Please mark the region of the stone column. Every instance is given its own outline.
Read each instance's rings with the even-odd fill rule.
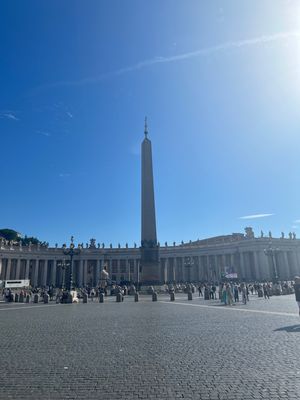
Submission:
[[[210,255],[207,255],[206,258],[206,268],[207,266],[206,277],[207,281],[210,281],[212,279],[212,275],[210,261]]]
[[[203,255],[201,258],[202,274],[202,280],[204,281],[208,281],[208,264],[209,260],[207,255]]]
[[[33,283],[32,283],[34,287],[38,286],[38,281],[39,265],[39,259],[36,259],[36,263],[34,271],[33,279]]]
[[[20,278],[21,261],[21,260],[20,258],[17,259],[16,274],[16,280],[19,280]]]
[[[295,253],[297,261],[297,274],[300,274],[300,255],[299,251],[296,250]]]
[[[57,266],[57,260],[55,259],[53,260],[52,269],[51,284],[51,285],[56,286],[56,282]]]
[[[140,280],[140,274],[139,270],[140,266],[139,259],[135,259],[135,266],[136,276],[136,280],[139,284]]]
[[[0,258],[0,278],[2,281],[2,258]]]
[[[134,272],[133,273],[131,277],[131,278],[133,282],[137,282],[137,260],[135,259],[133,259]]]
[[[100,278],[101,264],[101,260],[99,259],[97,259],[96,272],[96,276],[95,274],[96,280],[96,286],[98,287],[100,282]]]
[[[173,263],[172,276],[173,274],[172,278],[173,282],[176,282],[177,270],[177,259],[175,256],[173,259]]]
[[[258,265],[259,275],[260,279],[264,280],[269,278],[269,269],[268,260],[268,256],[266,256],[264,252],[260,250],[260,251],[257,252]]]
[[[181,265],[182,277],[182,281],[185,282],[186,282],[186,274],[184,262],[184,257],[181,257],[180,261]]]
[[[291,272],[288,257],[286,250],[285,252],[284,250],[283,255],[283,259],[284,261],[282,270],[284,279],[291,279]]]
[[[165,259],[164,268],[163,275],[163,279],[164,283],[168,281],[168,273],[169,265],[169,261],[168,257],[166,258]]]
[[[11,269],[11,260],[9,257],[7,260],[6,276],[6,280],[9,280],[10,279]]]
[[[83,283],[84,267],[83,261],[81,258],[79,261],[78,278],[78,286],[79,288],[83,287]]]
[[[120,265],[120,259],[117,259],[117,275],[118,281],[119,283],[121,279],[119,278],[121,278]]]
[[[41,280],[41,284],[42,286],[46,286],[47,285],[47,281],[48,267],[48,260],[44,260],[44,264],[42,276]]]
[[[88,260],[83,260],[83,285],[86,286],[87,286],[87,274],[88,264]]]
[[[214,274],[212,276],[213,280],[219,280],[221,277],[221,271],[220,273],[221,269],[220,266],[218,264],[218,255],[214,255],[213,258],[214,256],[214,268],[213,266]]]
[[[129,283],[130,282],[134,281],[133,280],[133,276],[131,275],[133,275],[131,271],[131,267],[130,269],[131,264],[127,256],[126,259],[126,269]]]
[[[201,281],[201,256],[199,256],[201,255],[197,256],[197,280],[200,281]]]
[[[198,261],[197,256],[192,256],[191,258],[192,262],[191,273],[191,281],[198,281]]]
[[[295,251],[291,251],[291,255],[292,265],[292,278],[293,280],[295,276],[298,275],[299,271],[298,264],[297,256]]]
[[[232,272],[236,272],[235,260],[234,259],[234,254],[231,253],[229,256],[230,264],[230,268]]]
[[[245,251],[243,254],[244,268],[245,272],[244,276],[246,280],[250,280],[251,273],[250,262],[251,264],[250,255],[249,251]]]
[[[30,259],[26,259],[25,275],[25,279],[29,279],[29,275],[30,263]]]
[[[203,279],[203,263],[202,256],[198,256],[198,273],[199,281],[202,281]]]
[[[261,278],[259,266],[258,259],[258,255],[256,251],[253,251],[253,256],[254,268],[255,276],[255,280],[258,280],[258,282]]]
[[[239,253],[240,261],[240,268],[241,276],[238,278],[241,280],[245,280],[246,278],[246,274],[244,260],[244,253],[242,252]]]
[[[222,274],[225,274],[226,270],[225,272],[225,267],[228,266],[226,260],[226,256],[227,255],[223,254],[221,256],[221,262],[220,271],[219,273],[221,278]]]

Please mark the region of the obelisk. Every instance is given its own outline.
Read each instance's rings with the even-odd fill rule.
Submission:
[[[152,159],[152,149],[151,142],[148,138],[147,118],[145,118],[144,139],[142,143],[142,183],[141,181],[142,189],[141,226],[141,256],[140,281],[142,285],[154,285],[160,283],[159,262],[159,250],[157,242],[155,209],[154,190]]]

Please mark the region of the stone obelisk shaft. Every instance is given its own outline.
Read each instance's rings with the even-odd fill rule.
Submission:
[[[153,171],[152,160],[152,150],[151,141],[147,138],[148,133],[146,121],[145,124],[145,137],[142,143],[142,211],[141,248],[141,284],[158,284],[160,280],[159,271],[159,260],[157,240],[154,191]]]
[[[145,138],[142,143],[142,227],[141,238],[143,242],[143,240],[152,241],[156,244],[157,241],[156,228],[155,203],[154,196],[153,168],[152,165],[152,150],[151,141],[147,138]]]

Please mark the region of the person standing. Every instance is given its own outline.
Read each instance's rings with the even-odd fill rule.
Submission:
[[[295,298],[298,305],[299,311],[299,317],[300,315],[300,277],[295,277],[295,282],[294,286],[295,294]]]
[[[246,304],[247,302],[247,291],[244,283],[241,284],[241,288],[242,298],[243,304]]]
[[[212,298],[215,299],[216,299],[216,286],[214,283],[212,286]]]
[[[202,288],[200,284],[199,285],[198,287],[199,297],[202,296],[200,297],[204,296],[202,294]]]
[[[229,283],[227,283],[226,286],[226,290],[227,304],[231,306],[233,303],[233,297],[231,287]]]
[[[234,300],[235,302],[239,302],[239,293],[237,284],[235,284],[234,287]]]
[[[223,302],[226,306],[227,304],[227,296],[226,287],[224,283],[222,286],[222,298],[221,302]]]
[[[269,299],[269,295],[267,286],[264,282],[263,287],[263,294],[265,299]]]

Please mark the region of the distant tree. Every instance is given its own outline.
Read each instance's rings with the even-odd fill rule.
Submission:
[[[21,234],[14,230],[5,228],[6,229],[0,229],[0,236],[4,237],[6,240],[10,241],[19,242],[21,241],[23,246],[29,245],[30,242],[35,245],[39,244],[43,246],[47,244],[45,241],[41,242],[38,238],[34,237],[28,237],[26,234],[23,238]]]
[[[5,228],[4,229],[0,229],[0,236],[4,237],[6,240],[13,241],[19,241],[20,239],[20,234],[16,231],[11,229]]]
[[[39,244],[39,243],[41,244],[40,240],[35,237],[27,237],[25,234],[24,238],[21,239],[22,243],[22,245],[26,246],[27,244],[28,246],[31,241],[31,244]]]

